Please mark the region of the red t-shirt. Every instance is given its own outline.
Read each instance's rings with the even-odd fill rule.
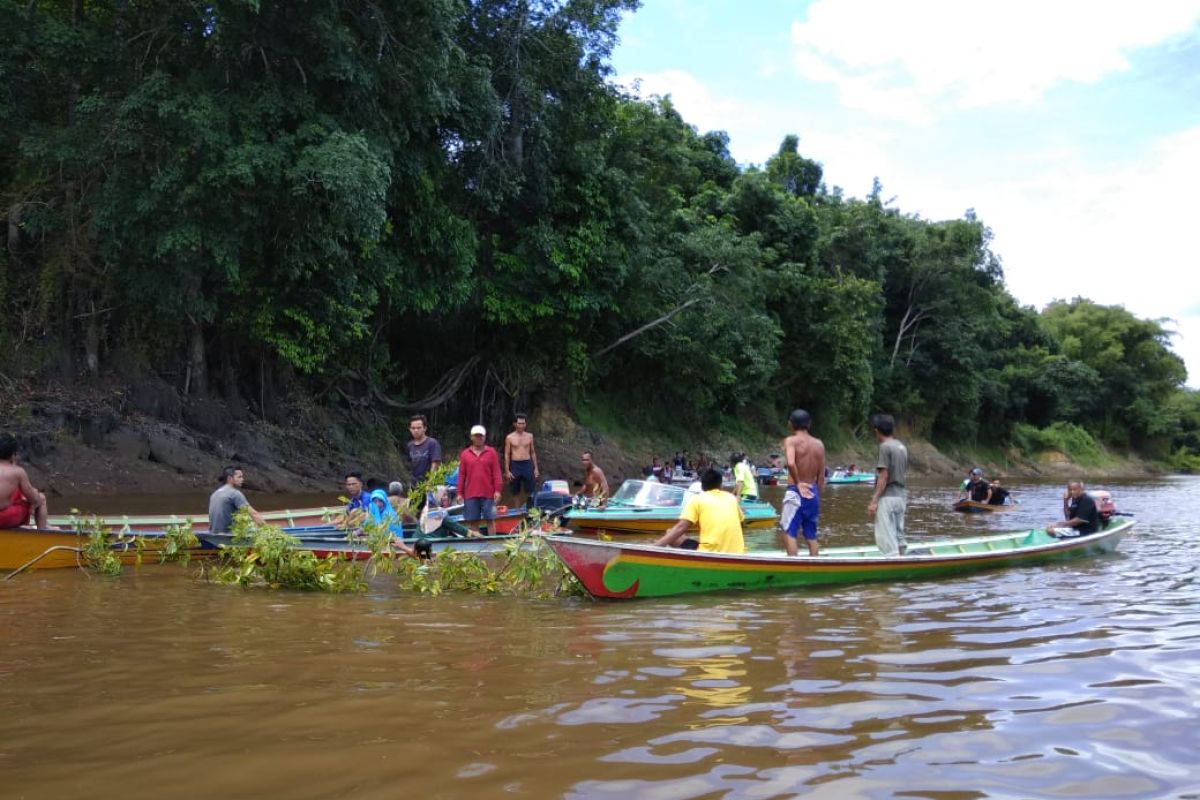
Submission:
[[[497,493],[501,491],[502,481],[497,451],[492,446],[487,446],[478,454],[470,447],[464,449],[460,455],[458,471],[458,494],[461,499],[478,498],[491,498]]]

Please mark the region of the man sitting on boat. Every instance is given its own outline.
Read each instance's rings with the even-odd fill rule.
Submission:
[[[990,486],[983,476],[983,469],[976,467],[970,471],[967,483],[962,489],[959,500],[968,500],[979,503],[988,503],[991,492]]]
[[[11,434],[5,433],[0,438],[0,528],[12,528],[25,526],[33,518],[38,529],[48,529],[48,507],[45,495],[33,487],[25,470],[16,464],[18,445],[16,439]]]
[[[1070,535],[1085,535],[1095,533],[1100,529],[1100,515],[1095,502],[1084,490],[1084,484],[1078,480],[1070,480],[1063,498],[1063,509],[1065,520],[1053,522],[1047,525],[1047,532],[1055,536]]]
[[[262,526],[267,524],[263,516],[251,506],[241,490],[244,483],[244,471],[236,466],[226,466],[220,475],[220,485],[210,496],[208,515],[209,523],[209,532],[216,534],[228,533],[232,530],[235,514],[242,509],[246,509],[256,524]]]
[[[737,498],[732,494],[721,489],[722,473],[712,467],[701,472],[701,493],[693,495],[689,498],[680,514],[679,520],[654,544],[661,547],[679,546],[708,552],[739,553],[746,552],[741,524],[744,514]],[[686,538],[686,534],[693,524],[700,528],[699,543]]]
[[[1000,480],[990,482],[990,492],[988,502],[989,505],[1004,505],[1015,504],[1016,500],[1008,489],[1002,486]]]
[[[581,494],[589,503],[594,503],[596,508],[601,509],[605,507],[610,493],[608,481],[602,469],[593,462],[593,454],[589,451],[584,451],[581,456],[581,465],[584,471]]]

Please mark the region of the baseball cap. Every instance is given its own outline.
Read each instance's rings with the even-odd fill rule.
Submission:
[[[474,425],[470,430],[470,435],[475,435],[477,434],[486,436],[486,429],[481,425]]]
[[[983,469],[977,467],[971,470],[971,474],[977,476],[983,476]]]

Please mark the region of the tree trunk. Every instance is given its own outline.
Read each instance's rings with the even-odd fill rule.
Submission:
[[[189,393],[195,396],[207,396],[209,389],[206,348],[203,326],[197,322],[192,324],[189,334]]]

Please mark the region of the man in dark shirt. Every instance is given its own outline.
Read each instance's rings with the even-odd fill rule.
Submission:
[[[443,459],[441,447],[437,440],[427,435],[427,419],[422,415],[418,414],[411,417],[409,428],[412,439],[407,446],[407,450],[410,461],[412,474],[412,483],[414,487],[424,481],[430,470],[439,466]]]
[[[990,496],[990,488],[988,482],[984,480],[983,470],[977,467],[971,470],[967,483],[963,488],[960,497],[960,501],[965,500],[981,503],[985,503],[989,502]]]
[[[1097,532],[1100,526],[1099,512],[1094,501],[1085,493],[1083,483],[1078,480],[1070,480],[1067,485],[1067,490],[1063,498],[1064,520],[1052,522],[1047,527],[1047,532],[1056,535],[1068,532],[1072,529],[1080,536]]]

